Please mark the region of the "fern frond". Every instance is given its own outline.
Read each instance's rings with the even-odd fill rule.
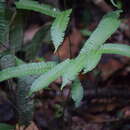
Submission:
[[[75,106],[78,107],[79,106],[81,101],[83,97],[84,92],[83,89],[83,88],[78,78],[76,78],[73,83],[71,89],[71,96],[75,103]]]
[[[59,64],[53,68],[48,72],[47,72],[39,77],[39,78],[34,81],[32,85],[30,90],[30,94],[29,95],[33,94],[32,93],[44,88],[48,87],[48,85],[59,77],[62,76],[63,73],[65,73],[66,69],[64,69],[69,67],[70,60],[68,59],[63,62]]]
[[[87,61],[86,59],[86,64],[84,64],[83,69],[84,67],[84,72],[86,72],[90,71],[94,68],[95,68],[98,63],[100,60],[101,56],[98,52],[98,50],[107,39],[116,31],[119,26],[121,22],[119,18],[121,12],[119,9],[118,11],[114,11],[109,13],[105,15],[101,21],[98,26],[87,41],[86,42],[82,49],[81,50],[79,55],[85,55],[86,52],[87,58],[86,56]]]
[[[115,44],[111,43],[107,43],[107,44],[102,45],[100,49],[98,51],[99,53],[104,54],[117,54],[130,57],[130,46],[123,44],[113,43]]]
[[[87,59],[86,63],[84,67],[84,73],[86,73],[92,70],[96,67],[99,62],[101,58],[102,54],[97,51],[96,52],[94,51],[91,53],[90,54]]]
[[[109,13],[105,15],[101,21],[98,26],[94,31],[90,37],[85,43],[83,47],[80,52],[81,53],[88,53],[92,51],[93,50],[97,50],[112,34],[116,31],[119,26],[121,22],[119,18],[120,14],[123,11],[117,10],[119,11],[114,11]]]
[[[30,10],[42,13],[43,14],[53,17],[56,17],[60,12],[58,9],[54,8],[49,5],[45,4],[41,4],[37,1],[31,0],[21,0],[17,2],[15,2],[16,8],[21,9]]]
[[[70,81],[74,80],[79,73],[83,68],[83,67],[86,62],[87,57],[86,59],[87,56],[85,55],[81,55],[77,57],[76,58],[71,60],[69,67],[65,69],[67,70],[65,72],[62,76],[62,80],[63,80],[61,88],[62,90],[64,86]]]
[[[114,6],[118,8],[119,9],[121,9],[122,8],[121,1],[117,1],[117,3],[114,2],[114,0],[110,0],[113,5]]]
[[[71,9],[69,10],[67,10],[60,13],[56,18],[52,25],[51,30],[51,35],[53,43],[55,47],[55,51],[56,51],[63,41],[65,33],[65,31],[67,27],[70,17],[69,17],[72,11]]]
[[[54,62],[50,62],[44,63],[46,62],[43,62],[39,63],[35,63],[23,64],[15,67],[11,67],[3,70],[1,71],[0,72],[0,81],[3,81],[11,78],[20,77],[28,75],[42,74],[42,73],[46,72],[56,65],[56,63]]]
[[[75,59],[71,60],[70,64],[68,68],[66,68],[66,74],[65,72],[62,76],[63,80],[61,88],[63,89],[64,86],[70,81],[74,80],[79,73],[80,72],[84,69],[84,73],[88,72],[95,68],[98,63],[99,62],[101,58],[101,54],[97,52],[92,52],[89,56],[85,54],[82,54],[81,56],[81,54],[77,57]]]

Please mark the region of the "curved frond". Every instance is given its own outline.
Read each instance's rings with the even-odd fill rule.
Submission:
[[[56,51],[63,41],[65,33],[65,31],[67,27],[70,17],[69,17],[72,11],[71,9],[69,10],[67,10],[60,13],[56,18],[52,25],[51,30],[51,35],[53,43],[55,47],[55,51]]]
[[[121,9],[122,8],[121,1],[117,1],[117,3],[114,2],[114,0],[110,0],[113,5],[114,6],[118,8],[119,9]]]
[[[45,4],[42,4],[37,1],[31,0],[21,0],[17,2],[15,2],[16,8],[21,9],[30,10],[42,13],[43,14],[53,17],[56,17],[60,12],[58,9],[54,8],[49,5]]]

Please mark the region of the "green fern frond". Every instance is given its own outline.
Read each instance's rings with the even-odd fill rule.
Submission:
[[[76,76],[83,68],[85,73],[86,72],[90,71],[94,68],[95,68],[99,61],[100,61],[101,55],[102,54],[98,53],[98,50],[103,43],[114,33],[119,26],[120,24],[120,20],[118,19],[120,12],[121,11],[114,11],[110,13],[109,13],[103,17],[103,18],[96,29],[92,34],[89,39],[88,39],[83,47],[80,52],[79,56],[74,59],[72,63],[71,61],[70,67],[65,71],[67,72],[63,75],[63,79],[62,88],[67,84],[69,80],[74,80]]]
[[[80,52],[81,53],[88,53],[94,50],[98,50],[103,43],[116,31],[119,26],[121,22],[119,18],[120,14],[123,11],[117,10],[119,11],[114,11],[107,14],[106,14],[100,22],[98,26],[94,31],[90,37],[85,43],[83,47]]]
[[[79,106],[81,101],[83,97],[84,92],[83,89],[83,88],[78,78],[76,78],[73,83],[71,89],[71,96],[75,103],[75,106],[78,107]]]
[[[69,10],[67,10],[60,13],[56,18],[52,25],[51,30],[51,35],[53,43],[55,47],[55,51],[56,51],[63,41],[65,33],[65,31],[69,22],[70,18],[71,17],[69,17],[72,11],[71,9]]]
[[[63,62],[59,64],[53,68],[48,72],[47,72],[39,77],[39,78],[34,81],[32,85],[30,90],[30,94],[29,95],[33,94],[32,93],[44,88],[48,87],[48,85],[59,77],[62,76],[63,72],[64,74],[66,70],[64,69],[69,67],[70,60],[68,59]]]
[[[42,13],[43,14],[53,17],[56,17],[60,12],[58,9],[54,8],[49,5],[45,4],[41,4],[37,1],[31,0],[21,0],[17,2],[15,2],[16,8],[21,9],[30,10]]]
[[[87,57],[86,59],[87,56],[85,55],[81,55],[77,57],[76,58],[71,60],[69,67],[65,69],[67,70],[65,72],[62,76],[62,80],[63,80],[61,88],[62,90],[64,86],[70,81],[74,80],[79,73],[83,68],[83,67],[86,62]]]
[[[92,70],[96,67],[99,62],[101,58],[102,54],[97,51],[95,52],[90,53],[90,54],[87,59],[84,69],[84,73],[86,73]]]
[[[57,64],[54,62],[50,62],[44,63],[46,62],[42,62],[38,63],[34,63],[24,64],[14,67],[11,67],[3,70],[1,71],[0,72],[0,81],[3,81],[11,78],[20,77],[28,75],[42,74],[42,73],[46,72],[55,66]]]
[[[81,50],[79,56],[83,54],[83,55],[87,55],[86,59],[86,63],[83,67],[85,72],[90,71],[95,67],[96,67],[96,66],[100,60],[101,56],[98,52],[98,50],[111,35],[116,31],[119,26],[121,22],[119,18],[121,12],[119,9],[118,11],[114,11],[109,13],[105,15],[101,21],[98,26],[87,41],[86,42],[82,49]]]
[[[130,46],[123,44],[113,43],[115,44],[111,43],[107,43],[107,44],[102,45],[100,49],[98,51],[99,53],[104,54],[117,54],[130,57]]]

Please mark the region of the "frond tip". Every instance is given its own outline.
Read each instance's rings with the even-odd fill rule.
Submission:
[[[75,106],[78,107],[79,106],[84,94],[84,91],[82,86],[78,78],[76,78],[73,83],[72,85],[71,92],[71,96],[74,102],[75,102]]]
[[[59,14],[54,21],[51,28],[51,34],[52,40],[54,44],[55,48],[55,50],[56,52],[59,46],[60,46],[63,41],[65,33],[65,31],[69,22],[70,18],[71,17],[69,17],[72,11],[72,9],[70,9],[65,11],[64,11],[60,13]]]
[[[117,43],[112,44],[114,43],[108,43],[103,45],[102,45],[100,49],[98,51],[99,53],[104,54],[116,54],[124,56],[126,56],[130,57],[130,46],[128,45]]]
[[[0,71],[0,82],[11,78],[22,77],[27,75],[31,75],[35,74],[38,75],[36,74],[41,74],[48,71],[49,70],[55,66],[57,64],[54,62],[46,62],[48,63],[42,62],[38,62],[40,63],[35,63],[23,64],[18,66],[12,67],[10,67],[6,69],[4,69]]]
[[[39,1],[29,0],[21,0],[17,2],[15,2],[15,4],[17,9],[34,10],[32,11],[40,12],[41,13],[52,17],[56,17],[60,12],[58,9],[54,8],[49,5],[45,4],[41,4],[37,2]]]

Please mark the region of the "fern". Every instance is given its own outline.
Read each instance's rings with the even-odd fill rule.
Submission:
[[[109,13],[103,17],[103,18],[96,29],[92,34],[83,47],[80,52],[78,56],[74,59],[69,60],[69,59],[61,63],[56,66],[55,65],[54,63],[38,63],[24,64],[19,66],[6,69],[1,71],[0,74],[0,81],[2,81],[13,77],[17,77],[34,74],[42,74],[44,71],[45,73],[35,80],[31,87],[30,92],[30,94],[41,89],[46,87],[52,82],[61,76],[63,78],[63,82],[62,87],[63,87],[67,84],[69,80],[74,80],[80,71],[81,72],[83,69],[85,73],[86,72],[90,71],[95,68],[98,63],[99,62],[102,55],[102,54],[107,53],[121,54],[125,56],[130,56],[130,47],[126,46],[127,45],[111,44],[104,44],[104,43],[116,30],[119,26],[120,24],[119,15],[121,11],[116,11]]]
[[[16,8],[21,9],[31,10],[39,12],[53,17],[57,17],[56,18],[53,24],[52,23],[51,32],[52,40],[54,44],[55,48],[55,52],[57,49],[63,41],[65,33],[65,31],[67,27],[67,25],[69,21],[69,16],[72,10],[68,10],[61,12],[55,8],[50,7],[50,6],[45,4],[41,4],[35,1],[31,0],[22,0],[18,2],[15,2],[16,6]]]
[[[102,46],[101,47],[98,51],[99,53],[104,54],[117,54],[130,57],[130,46],[122,44],[117,44],[113,43],[115,44],[110,43],[106,43],[108,44],[105,44]]]
[[[47,72],[39,77],[39,78],[34,81],[32,85],[30,90],[30,94],[28,95],[30,95],[34,92],[39,90],[43,88],[45,88],[52,82],[62,75],[64,72],[65,74],[65,68],[68,68],[69,66],[70,60],[68,59],[63,62],[59,64],[53,68],[48,72]]]
[[[79,56],[82,55],[86,55],[86,57],[84,59],[86,62],[83,67],[84,68],[84,72],[86,72],[90,71],[94,68],[95,68],[98,63],[100,60],[101,56],[98,52],[98,50],[107,39],[116,31],[120,24],[120,20],[119,17],[121,12],[120,10],[118,11],[114,11],[109,13],[103,17],[103,18],[96,29],[95,30],[90,37],[86,42],[82,49],[81,50]]]
[[[84,67],[84,73],[86,73],[92,70],[96,67],[99,62],[101,58],[102,54],[97,51],[95,53],[93,50],[92,54],[91,52],[87,59],[86,63]]]
[[[81,55],[77,57],[76,58],[71,60],[69,67],[65,68],[65,72],[62,76],[63,80],[61,88],[62,88],[70,81],[75,79],[78,74],[83,68],[83,67],[86,62],[84,59],[86,58],[86,55]]]
[[[117,3],[114,2],[114,0],[110,0],[113,5],[114,6],[119,9],[123,8],[122,7],[122,5],[120,1],[117,1]]]
[[[119,11],[114,11],[109,13],[105,15],[101,21],[98,26],[87,41],[86,42],[82,49],[81,49],[80,53],[88,53],[94,50],[98,50],[103,43],[116,31],[119,26],[121,22],[119,18],[120,14],[123,11],[117,10]]]
[[[84,91],[83,93],[83,88],[78,78],[76,78],[73,83],[71,89],[71,96],[75,103],[75,106],[78,107],[79,106],[81,101],[83,97]]]
[[[80,53],[77,58],[76,57],[72,63],[71,61],[70,67],[66,69],[66,73],[63,76],[63,81],[62,88],[66,85],[69,80],[74,80],[77,74],[78,74],[83,68],[85,73],[92,70],[92,69],[96,67],[96,66],[100,60],[101,56],[101,54],[97,52],[101,45],[114,33],[119,26],[120,24],[120,20],[118,18],[121,11],[116,11],[109,13],[103,17],[103,18],[96,29],[92,34],[88,40],[86,42],[82,49],[81,49]]]
[[[55,52],[56,51],[63,41],[65,33],[65,31],[67,27],[67,25],[69,21],[70,17],[69,17],[72,11],[71,9],[69,10],[67,10],[60,13],[56,18],[52,25],[51,30],[51,34],[52,40],[54,44],[55,48]]]
[[[109,13],[103,17],[103,18],[96,29],[92,34],[85,44],[83,48],[81,50],[79,55],[74,59],[70,60],[68,67],[66,67],[64,68],[64,72],[62,73],[58,72],[61,70],[59,69],[61,64],[60,64],[54,68],[52,72],[50,71],[44,75],[42,76],[32,84],[31,91],[31,93],[39,90],[45,87],[50,83],[56,79],[60,76],[55,74],[57,73],[55,72],[60,73],[60,74],[63,78],[62,88],[67,84],[69,80],[74,80],[78,74],[80,72],[84,69],[85,72],[91,71],[98,63],[100,61],[101,55],[102,54],[98,53],[98,50],[102,45],[116,30],[119,26],[120,25],[120,21],[118,18],[121,11],[115,11],[110,13]],[[44,83],[43,80],[44,79],[49,79],[49,80]],[[49,77],[50,75],[50,78]],[[54,78],[51,78],[52,77]]]
[[[32,63],[20,65],[15,67],[11,67],[3,70],[1,71],[0,72],[0,81],[3,81],[11,78],[20,77],[28,75],[37,74],[41,74],[48,71],[50,69],[56,65],[54,62],[50,62],[44,63],[46,62],[43,62],[39,63]]]
[[[60,12],[58,9],[54,8],[49,5],[44,4],[40,4],[38,1],[30,0],[21,0],[17,2],[15,2],[16,8],[21,9],[30,10],[42,13],[43,14],[53,17],[56,17]]]

